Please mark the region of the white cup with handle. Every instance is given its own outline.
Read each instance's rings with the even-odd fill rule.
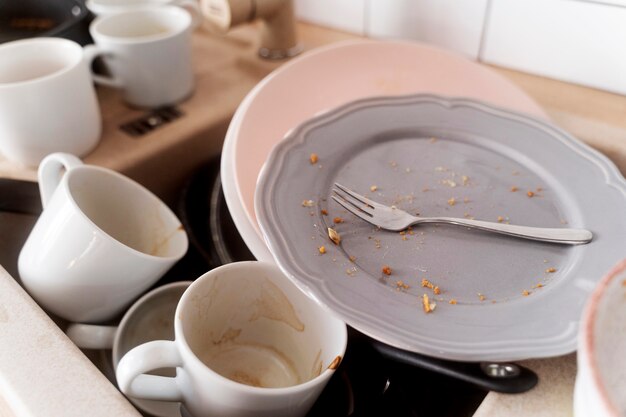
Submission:
[[[192,416],[247,417],[304,416],[313,404],[343,358],[347,341],[347,333],[345,324],[299,290],[275,265],[253,261],[232,263],[213,269],[193,282],[179,301],[174,319],[175,341],[153,341],[139,346],[124,355],[118,364],[116,372],[118,385],[123,393],[134,398],[181,402]],[[176,377],[163,377],[145,374],[153,369],[176,368]]]
[[[9,159],[28,166],[35,166],[48,154],[54,152],[67,152],[80,156],[87,154],[98,144],[101,134],[101,116],[89,68],[91,62],[84,54],[82,47],[74,41],[58,38],[34,38],[0,44],[0,152]]]
[[[185,290],[189,287],[192,281],[179,281],[157,287],[136,300],[124,314],[118,325],[107,325],[72,323],[66,328],[66,334],[78,347],[86,349],[112,349],[112,368],[116,369],[121,358],[127,352],[138,345],[155,340],[174,340],[174,316],[177,304]],[[151,416],[162,417],[180,416],[180,403],[130,398],[134,405]],[[168,376],[173,376],[171,372],[156,371],[155,375]]]
[[[98,17],[90,24],[90,33],[96,44],[85,46],[85,53],[92,59],[98,56],[102,57],[112,76],[94,75],[96,83],[122,90],[125,101],[132,106],[143,108],[156,108],[175,104],[189,97],[192,93],[194,86],[192,66],[191,36],[192,22],[191,15],[184,9],[173,6],[133,9],[123,12]]]
[[[39,166],[39,185],[44,209],[21,250],[18,260],[19,275],[25,288],[36,301],[49,311],[71,322],[98,323],[114,318],[133,300],[151,286],[186,253],[188,245],[187,235],[175,214],[157,197],[138,183],[112,170],[84,164],[72,154],[56,153],[46,157]]]

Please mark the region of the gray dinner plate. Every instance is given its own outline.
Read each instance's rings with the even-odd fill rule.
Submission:
[[[588,295],[605,272],[620,259],[626,257],[626,182],[609,159],[547,122],[471,100],[422,95],[362,99],[327,112],[300,125],[274,148],[260,175],[256,193],[256,210],[261,230],[279,266],[298,287],[360,331],[396,347],[447,359],[470,361],[488,360],[492,361],[555,356],[575,351],[580,314]],[[590,244],[575,246],[540,243],[455,226],[420,225],[401,233],[380,230],[354,216],[330,199],[336,181],[378,202],[426,216],[465,217],[530,226],[584,228],[593,231],[594,239]],[[333,226],[342,238],[339,246],[329,240],[326,228]],[[437,305],[431,313],[423,312],[423,294]],[[439,294],[422,285],[424,279],[441,289]],[[391,276],[381,272],[386,265],[391,268]],[[315,164],[309,160],[313,152],[319,157]],[[334,217],[344,220],[335,225]]]

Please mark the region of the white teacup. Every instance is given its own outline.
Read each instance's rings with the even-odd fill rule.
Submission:
[[[173,6],[142,8],[98,17],[90,24],[90,33],[96,44],[85,46],[85,53],[92,58],[101,54],[113,77],[95,75],[94,79],[99,84],[122,89],[125,101],[133,106],[144,108],[155,108],[175,104],[190,96],[194,87],[191,44],[192,17],[186,10]]]
[[[131,349],[143,343],[154,340],[174,340],[174,320],[176,307],[181,296],[191,283],[190,281],[180,281],[157,287],[141,297],[126,311],[118,326],[110,326],[90,324],[70,324],[66,330],[67,335],[79,348],[94,349],[112,349],[113,368],[116,368],[122,356]],[[180,403],[136,399],[130,398],[136,407],[153,416],[179,416]],[[157,375],[172,376],[175,372],[165,373],[156,372]]]
[[[115,317],[135,298],[151,286],[177,261],[186,253],[188,242],[184,229],[174,213],[159,199],[144,187],[119,173],[103,168],[83,164],[79,159],[69,154],[56,153],[44,158],[39,167],[39,183],[44,209],[20,252],[18,263],[19,273],[24,286],[34,299],[49,311],[72,322],[101,322]]]
[[[126,395],[137,398],[181,401],[192,416],[268,416],[301,416],[307,413],[338,366],[344,354],[347,341],[347,333],[345,324],[322,309],[322,307],[303,293],[273,264],[254,262],[238,262],[219,267],[198,278],[184,293],[176,309],[175,322],[175,341],[153,341],[134,348],[120,360],[116,373],[119,387]],[[144,374],[154,369],[175,367],[178,373],[172,378]]]
[[[73,41],[59,38],[34,38],[0,44],[0,152],[9,159],[34,167],[48,154],[54,152],[68,152],[80,156],[87,154],[98,144],[101,134],[101,118],[89,68],[91,61],[85,58],[81,46]]]

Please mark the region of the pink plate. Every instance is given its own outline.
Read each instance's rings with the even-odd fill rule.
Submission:
[[[257,177],[272,148],[293,128],[315,115],[351,101],[365,97],[425,93],[477,99],[527,114],[547,118],[541,108],[517,86],[487,67],[450,52],[414,42],[360,40],[339,43],[313,50],[291,61],[270,74],[253,89],[238,108],[227,133],[222,154],[221,175],[226,200],[233,219],[246,244],[258,259],[269,261],[273,259],[262,239],[255,215],[254,199]]]
[[[579,334],[577,362],[578,366],[574,397],[574,409],[576,417],[626,417],[626,326],[626,258],[610,271],[596,287],[588,301],[583,314],[581,328]]]

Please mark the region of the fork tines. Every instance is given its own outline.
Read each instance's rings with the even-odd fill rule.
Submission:
[[[368,199],[337,183],[335,183],[336,188],[332,190],[337,196],[332,196],[332,199],[344,208],[353,214],[361,218],[368,217],[373,217],[373,213],[374,207],[371,201]]]

